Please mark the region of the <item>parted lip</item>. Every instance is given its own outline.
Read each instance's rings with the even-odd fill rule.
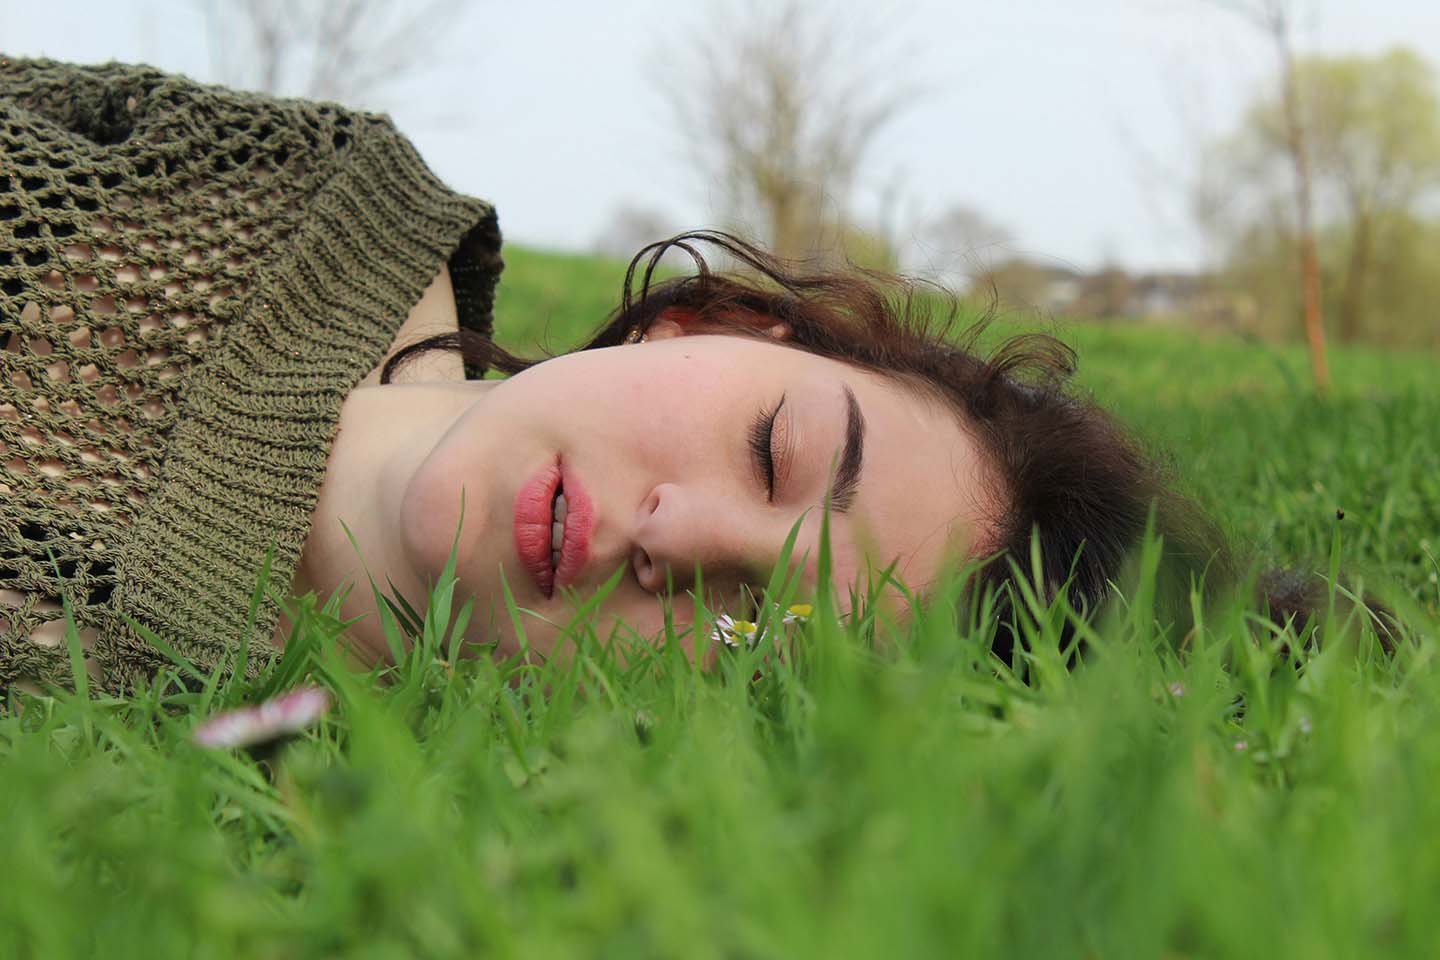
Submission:
[[[578,580],[586,564],[595,516],[593,504],[575,474],[558,459],[544,466],[521,487],[516,496],[514,514],[514,540],[520,563],[530,576],[538,591],[547,598],[553,596],[556,587],[570,585]],[[558,566],[551,566],[553,508],[555,497],[558,492],[564,492],[568,506]]]

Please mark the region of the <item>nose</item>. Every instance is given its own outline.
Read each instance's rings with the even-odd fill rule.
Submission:
[[[705,488],[664,482],[653,488],[639,506],[631,555],[632,567],[639,583],[648,591],[658,593],[666,589],[668,581],[677,591],[693,586],[697,564],[709,589],[756,582],[766,575],[776,556],[772,553],[765,561],[766,551],[779,548],[771,545],[763,521],[756,517],[754,505],[744,503],[741,498]]]

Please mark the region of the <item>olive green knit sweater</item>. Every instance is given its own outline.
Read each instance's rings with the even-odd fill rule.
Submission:
[[[461,325],[488,333],[494,284],[502,264],[493,209],[445,188],[386,118],[323,104],[270,98],[204,86],[142,66],[81,66],[0,57],[0,701],[16,681],[66,683],[72,672],[56,621],[63,589],[84,629],[103,688],[121,693],[172,663],[126,622],[126,615],[164,639],[204,671],[231,661],[244,638],[251,595],[266,551],[273,545],[272,588],[289,586],[307,535],[343,399],[380,360],[429,282],[448,259]],[[280,611],[267,598],[247,638],[252,650],[265,652]]]

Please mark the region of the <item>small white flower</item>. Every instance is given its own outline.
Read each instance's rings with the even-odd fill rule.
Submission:
[[[1178,698],[1184,696],[1186,691],[1183,682],[1176,681],[1169,684],[1167,689],[1172,696]]]
[[[813,613],[813,605],[806,603],[795,603],[788,606],[782,618],[782,624],[787,625],[794,623],[805,623]]]
[[[712,642],[719,642],[731,649],[739,649],[742,643],[747,648],[753,648],[760,640],[758,625],[753,622],[736,619],[728,615],[723,615],[715,619],[715,628],[711,635]]]
[[[217,749],[239,748],[272,741],[298,732],[317,723],[330,707],[331,699],[327,691],[318,687],[301,687],[277,696],[256,706],[226,711],[209,718],[196,727],[192,735],[195,741],[202,746]]]
[[[1237,740],[1234,745],[1234,750],[1238,752],[1244,752],[1248,747],[1248,741],[1241,739],[1243,740]]]
[[[739,649],[742,644],[749,650],[770,639],[772,632],[768,629],[761,631],[757,622],[737,619],[729,615],[721,615],[715,619],[715,627],[711,635],[712,642],[720,643],[731,649]],[[790,605],[781,613],[778,606],[774,609],[782,627],[807,622],[813,613],[813,605],[806,603],[795,603]],[[769,622],[773,624],[776,617],[772,615]]]

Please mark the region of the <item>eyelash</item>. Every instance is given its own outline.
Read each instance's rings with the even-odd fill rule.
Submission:
[[[773,409],[767,410],[762,408],[752,422],[749,432],[749,445],[756,464],[758,477],[763,481],[767,491],[767,500],[773,502],[775,491],[775,467],[773,451],[773,435],[775,422],[785,401],[784,394]]]

